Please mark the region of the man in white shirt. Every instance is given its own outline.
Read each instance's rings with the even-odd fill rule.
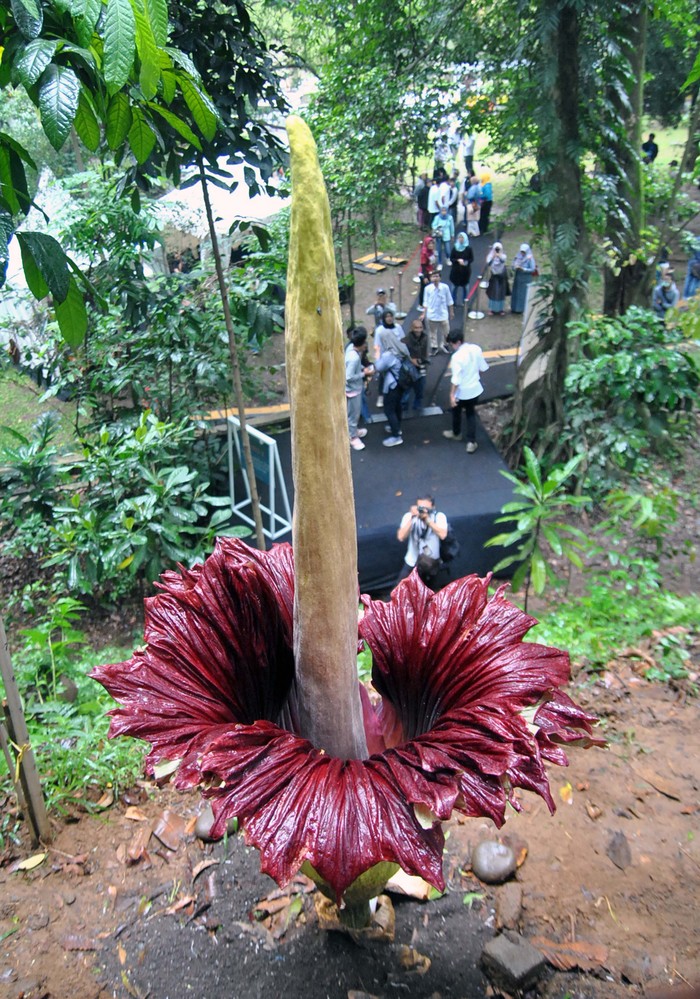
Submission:
[[[444,345],[449,332],[450,321],[454,319],[454,302],[449,286],[441,281],[439,271],[434,271],[430,276],[430,283],[425,289],[423,303],[425,311],[425,319],[430,342],[431,352],[434,356],[441,348],[445,353],[447,349]]]
[[[483,393],[483,386],[480,379],[480,373],[487,371],[489,367],[478,344],[463,343],[463,333],[457,329],[448,335],[448,346],[453,354],[450,362],[451,376],[450,400],[452,408],[452,430],[443,431],[443,436],[452,440],[461,440],[461,417],[463,409],[466,416],[466,451],[471,454],[477,450],[475,405],[477,398]]]

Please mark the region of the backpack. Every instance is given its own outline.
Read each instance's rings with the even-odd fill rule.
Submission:
[[[453,560],[459,553],[460,549],[460,545],[452,527],[448,525],[448,530],[444,539],[440,541],[440,558],[442,562],[447,563]]]
[[[404,390],[410,389],[419,377],[419,373],[417,368],[408,357],[403,356],[401,359],[401,365],[397,379],[399,387]]]

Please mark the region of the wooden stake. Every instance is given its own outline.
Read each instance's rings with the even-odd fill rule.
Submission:
[[[21,701],[12,665],[3,622],[0,618],[0,670],[6,693],[6,718],[8,732],[14,743],[20,747],[19,760],[19,772],[26,800],[27,812],[32,830],[41,841],[48,842],[51,836],[49,822],[35,760],[31,747]]]

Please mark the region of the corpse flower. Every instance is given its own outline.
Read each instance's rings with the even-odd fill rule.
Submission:
[[[205,564],[164,574],[158,595],[146,601],[145,645],[127,662],[99,667],[92,673],[120,703],[112,713],[110,735],[132,735],[150,742],[147,772],[169,760],[177,788],[200,786],[213,803],[215,836],[237,815],[248,841],[260,850],[262,868],[283,886],[302,866],[341,907],[341,916],[352,926],[368,920],[367,902],[398,866],[442,889],[443,822],[456,810],[468,816],[488,816],[501,825],[508,801],[518,808],[517,787],[537,792],[553,810],[545,763],[566,764],[564,744],[591,745],[591,719],[560,690],[570,675],[566,653],[522,640],[535,620],[507,601],[501,588],[489,599],[488,580],[469,575],[433,595],[414,574],[398,586],[388,604],[363,597],[358,615],[355,524],[343,390],[344,365],[327,202],[319,217],[318,196],[323,189],[313,142],[303,121],[291,119],[288,126],[292,156],[293,209],[288,288],[288,353],[295,490],[294,554],[287,544],[262,553],[234,539],[220,539]],[[371,648],[376,705],[357,682],[356,660],[358,641]]]

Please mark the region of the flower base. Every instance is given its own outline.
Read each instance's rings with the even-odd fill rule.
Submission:
[[[388,896],[380,895],[376,900],[376,907],[372,913],[369,901],[352,907],[346,905],[342,910],[333,902],[318,892],[314,898],[315,907],[319,928],[331,932],[342,932],[348,935],[358,944],[369,942],[393,943],[395,935],[395,914],[393,904]]]

